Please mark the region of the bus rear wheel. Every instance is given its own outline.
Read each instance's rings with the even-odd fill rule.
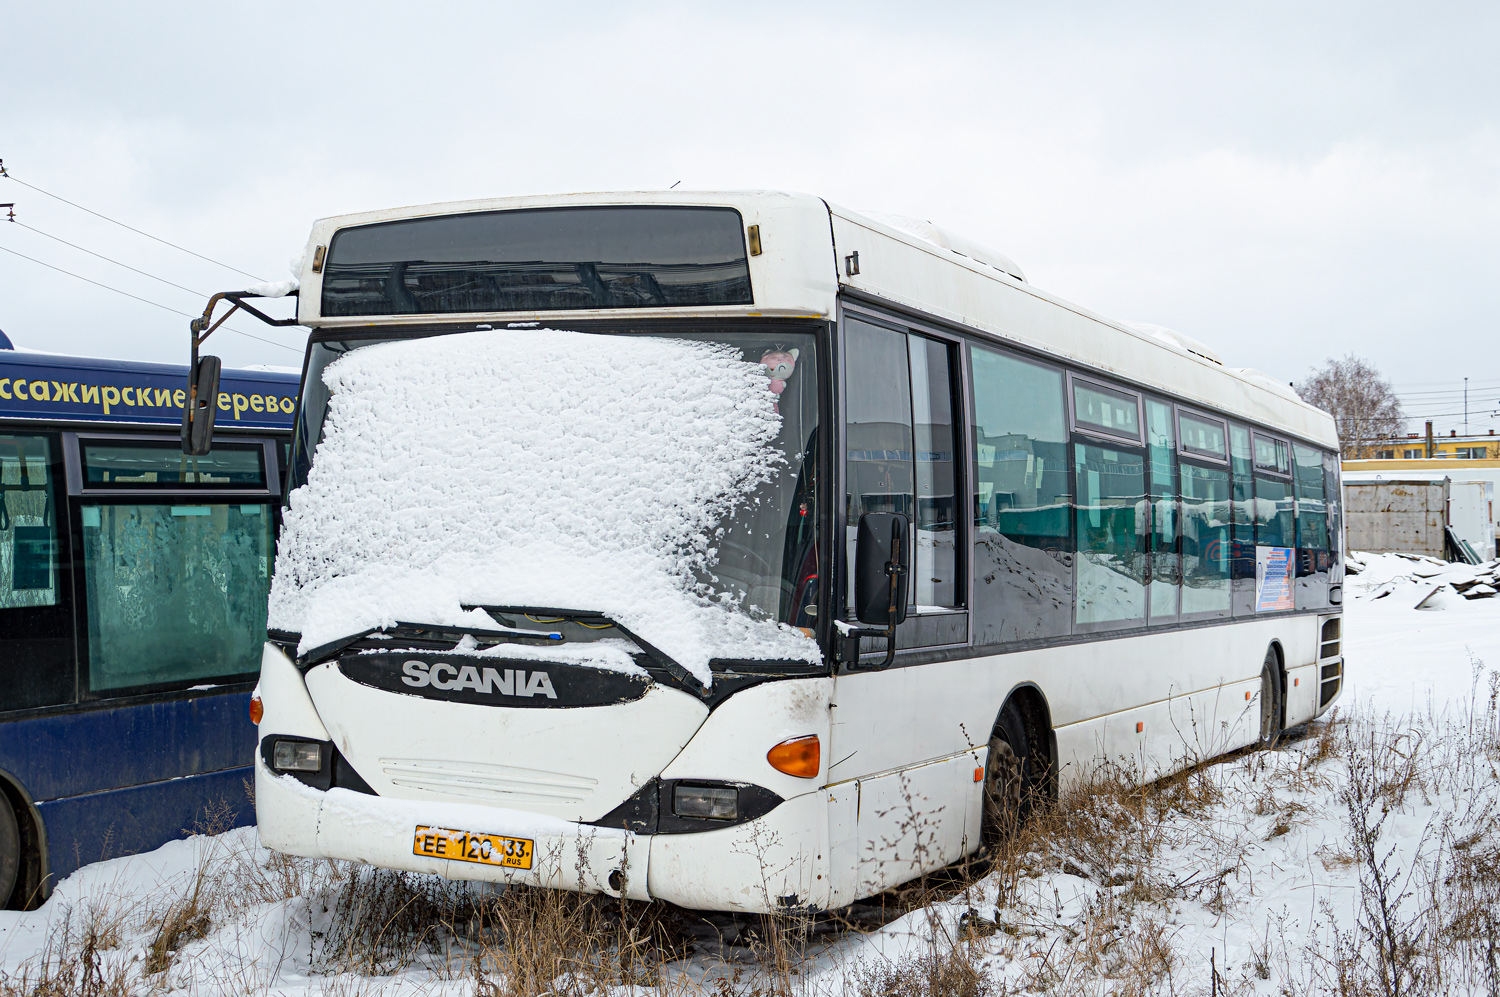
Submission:
[[[1282,734],[1283,696],[1279,662],[1275,649],[1271,647],[1267,653],[1261,674],[1260,707],[1260,746],[1270,750],[1276,747]]]
[[[21,857],[22,841],[19,824],[13,809],[4,794],[0,794],[0,906],[4,906],[14,892],[21,865]]]

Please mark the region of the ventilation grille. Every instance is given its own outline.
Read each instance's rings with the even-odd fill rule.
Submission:
[[[1338,695],[1340,689],[1342,673],[1342,662],[1335,662],[1321,667],[1320,708],[1325,707]]]
[[[383,772],[394,785],[443,795],[502,803],[581,803],[590,797],[597,787],[597,780],[588,777],[509,766],[445,760],[382,758],[380,762]]]
[[[1320,659],[1325,659],[1338,656],[1340,652],[1341,618],[1337,617],[1326,620],[1323,624],[1321,630]]]

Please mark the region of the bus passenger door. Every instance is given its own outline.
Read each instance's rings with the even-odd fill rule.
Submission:
[[[862,895],[893,875],[899,879],[954,859],[963,835],[965,804],[943,761],[969,749],[972,737],[985,745],[991,716],[981,732],[966,732],[962,714],[952,708],[963,662],[911,664],[923,651],[968,644],[966,525],[961,522],[959,496],[967,494],[955,413],[962,411],[956,390],[957,344],[880,320],[846,315],[843,322],[845,578],[844,620],[853,620],[853,570],[858,523],[865,513],[901,513],[911,518],[912,554],[907,619],[897,630],[898,657],[890,669],[874,670],[886,650],[882,640],[863,640],[861,668],[844,662],[835,683],[829,779],[836,784],[857,780],[857,814],[852,839],[857,854],[835,854],[832,861],[847,872],[856,863]],[[958,767],[972,783],[971,755]]]

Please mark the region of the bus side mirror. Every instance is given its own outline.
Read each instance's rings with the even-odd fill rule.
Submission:
[[[910,520],[906,515],[891,513],[866,513],[860,517],[857,534],[855,572],[855,615],[859,622],[893,628],[905,621],[907,613],[908,582],[910,571]]]
[[[189,374],[187,396],[184,406],[182,432],[182,448],[184,454],[192,456],[209,455],[218,406],[217,401],[222,361],[216,356],[201,356]]]

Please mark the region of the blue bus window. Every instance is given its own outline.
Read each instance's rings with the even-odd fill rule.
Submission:
[[[0,435],[0,609],[57,605],[57,523],[55,499],[46,438],[38,436]]]
[[[272,551],[272,517],[265,504],[173,505],[169,503],[99,503],[83,505],[83,566],[86,590],[88,687],[94,693],[248,675],[258,668],[265,629]]]
[[[135,488],[200,486],[265,487],[266,477],[263,461],[264,449],[257,445],[216,444],[210,454],[200,457],[185,456],[177,445],[151,442],[111,441],[83,443],[84,487],[128,487]]]

